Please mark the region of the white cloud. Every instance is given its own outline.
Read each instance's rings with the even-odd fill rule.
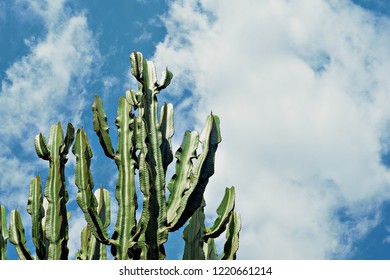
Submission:
[[[29,13],[22,9],[18,12],[41,18],[47,31],[43,36],[39,34],[25,39],[30,51],[12,64],[5,72],[5,79],[1,81],[0,105],[1,109],[0,116],[2,123],[0,130],[0,145],[8,148],[0,154],[0,160],[5,163],[0,165],[0,174],[8,174],[9,180],[0,180],[0,187],[1,195],[12,193],[12,197],[16,198],[13,192],[29,184],[31,173],[35,173],[41,166],[36,164],[36,157],[33,143],[34,135],[42,131],[47,138],[51,125],[61,121],[65,130],[67,122],[72,122],[75,126],[79,126],[82,110],[84,110],[86,93],[85,86],[91,74],[92,68],[99,59],[99,54],[92,34],[89,29],[86,17],[82,14],[74,14],[63,6],[65,1],[60,0],[56,1],[18,1],[16,5],[24,5]],[[28,188],[23,192],[25,199],[19,199],[19,207],[24,208],[27,202]]]
[[[353,243],[362,237],[380,221],[379,204],[389,197],[389,172],[381,163],[379,154],[389,148],[387,127],[390,119],[390,83],[386,75],[390,70],[389,40],[387,33],[390,23],[386,18],[376,18],[347,1],[285,1],[281,0],[259,1],[232,1],[185,0],[172,2],[165,20],[168,33],[164,41],[158,45],[154,59],[161,68],[168,65],[175,77],[170,88],[172,98],[177,98],[184,89],[191,90],[195,101],[190,112],[199,129],[210,111],[220,116],[223,141],[217,154],[216,172],[206,191],[208,209],[213,212],[226,186],[235,185],[237,193],[237,207],[242,216],[243,226],[240,244],[239,257],[243,259],[316,259],[345,257],[352,253]],[[180,126],[191,125],[179,118],[179,111],[175,117]],[[343,210],[348,219],[343,220],[338,213]]]

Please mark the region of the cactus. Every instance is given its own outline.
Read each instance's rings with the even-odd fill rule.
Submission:
[[[48,259],[52,260],[67,259],[69,251],[67,246],[68,238],[68,214],[66,208],[66,204],[68,200],[68,194],[66,189],[65,174],[65,165],[67,161],[67,155],[74,138],[74,129],[72,125],[68,124],[65,137],[60,123],[51,127],[49,142],[47,143],[45,138],[41,133],[35,137],[34,142],[36,151],[38,156],[43,159],[49,161],[49,171],[46,183],[44,194],[42,194],[42,187],[39,175],[31,180],[30,185],[30,192],[27,205],[27,212],[31,215],[32,225],[32,239],[36,249],[36,259]],[[10,220],[9,241],[15,245],[19,259],[32,259],[34,258],[29,250],[26,246],[26,240],[25,233],[19,211],[15,209],[10,214]]]
[[[204,208],[206,204],[203,199],[201,206],[196,211],[191,218],[183,233],[183,237],[185,241],[185,245],[183,259],[190,260],[205,260],[209,259],[214,260],[219,259],[214,239],[220,236],[227,228],[226,235],[226,240],[223,253],[220,259],[227,260],[236,259],[236,253],[238,249],[238,239],[241,226],[240,217],[238,213],[234,211],[235,201],[235,193],[234,186],[230,188],[226,188],[224,197],[217,210],[217,218],[211,227],[206,227],[204,223],[205,219]]]
[[[76,258],[80,260],[103,260],[107,259],[107,254],[106,245],[98,241],[95,236],[91,232],[91,227],[87,226],[83,228],[81,235],[81,246],[80,250],[76,253]],[[103,223],[103,227],[106,231],[110,223],[110,196],[108,191],[102,188],[102,186],[97,190],[95,191],[94,196],[97,202],[96,212],[100,218]]]
[[[220,206],[217,211],[218,217],[211,229],[204,226],[204,203],[203,194],[210,178],[214,172],[215,154],[221,139],[219,116],[210,114],[200,135],[195,131],[186,131],[179,148],[173,157],[171,140],[174,134],[173,105],[164,103],[158,115],[158,94],[170,84],[173,75],[167,68],[163,71],[161,79],[157,81],[156,71],[153,62],[145,60],[140,52],[133,52],[130,57],[131,65],[131,72],[139,83],[138,90],[130,90],[119,98],[116,121],[118,135],[117,148],[113,147],[103,103],[99,96],[95,96],[92,107],[93,115],[93,126],[105,155],[116,164],[118,172],[115,192],[118,208],[114,230],[112,234],[107,233],[111,221],[109,191],[101,187],[93,193],[94,185],[90,166],[93,155],[87,136],[83,128],[77,130],[72,150],[76,158],[75,180],[78,191],[76,200],[84,215],[87,225],[81,232],[81,246],[76,255],[77,260],[107,259],[106,245],[111,247],[111,252],[115,259],[166,259],[166,254],[164,245],[168,239],[168,234],[179,229],[191,219],[183,234],[186,244],[185,258],[208,259],[216,258],[214,238],[220,235],[227,228],[227,239],[224,259],[233,259],[238,248],[239,217],[234,211],[234,188],[228,189]],[[42,134],[37,135],[34,142],[37,154],[40,158],[49,161],[49,173],[43,195],[39,175],[31,180],[27,210],[32,220],[32,237],[36,250],[36,259],[68,259],[68,215],[65,208],[68,198],[64,175],[67,156],[74,139],[74,127],[69,123],[65,138],[60,123],[52,126],[48,145]],[[29,259],[33,258],[25,244],[25,238],[19,212],[11,211],[10,240],[16,246],[20,259]],[[136,220],[137,202],[137,185],[143,196],[142,214]],[[176,158],[175,173],[166,185],[167,167]],[[1,251],[5,252],[7,236],[7,231],[2,230]],[[202,153],[196,154],[200,143]],[[167,199],[166,188],[170,192]],[[5,214],[2,209],[2,221]]]
[[[6,260],[7,258],[6,254],[7,246],[7,241],[9,237],[9,232],[7,226],[6,210],[4,206],[2,205],[0,205],[0,260]]]

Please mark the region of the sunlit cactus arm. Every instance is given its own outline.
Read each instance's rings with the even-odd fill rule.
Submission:
[[[88,138],[84,130],[85,129],[77,129],[76,138],[72,151],[76,158],[76,162],[75,183],[78,188],[78,192],[76,196],[76,200],[84,214],[84,216],[94,236],[101,242],[107,244],[109,243],[109,237],[106,228],[100,218],[97,211],[98,202],[92,192],[93,186],[93,182],[90,167],[90,162],[93,155],[90,146],[88,142]]]
[[[146,237],[146,233],[149,229],[150,211],[150,190],[151,184],[150,179],[150,170],[146,157],[148,152],[148,148],[146,142],[147,134],[146,127],[145,123],[143,119],[143,112],[141,108],[138,116],[133,120],[135,121],[134,126],[134,145],[137,151],[139,151],[138,158],[139,180],[140,185],[140,189],[143,194],[143,206],[141,215],[138,222],[137,228],[137,232],[134,237],[137,241],[136,243],[140,251],[139,256],[140,259],[148,259],[148,249]]]
[[[6,260],[7,258],[6,253],[7,247],[7,243],[9,236],[9,232],[7,227],[7,223],[6,208],[2,205],[0,205],[0,260]]]
[[[107,259],[107,253],[106,244],[103,243],[97,240],[95,236],[91,231],[91,226],[87,225],[88,226],[84,227],[81,233],[81,245],[79,250],[76,255],[76,258],[80,260],[103,260]],[[96,190],[94,194],[98,202],[97,208],[97,212],[104,228],[106,232],[108,227],[110,223],[110,196],[108,191],[102,188],[102,186]]]
[[[39,157],[45,160],[49,160],[50,152],[48,149],[47,143],[45,137],[44,137],[41,132],[40,134],[36,135],[34,139],[34,143],[36,152]]]
[[[118,145],[115,159],[118,169],[118,176],[116,190],[116,196],[118,203],[118,208],[117,219],[112,239],[113,239],[118,243],[117,246],[112,247],[112,251],[116,259],[128,259],[129,242],[136,230],[136,216],[137,202],[135,184],[135,166],[136,162],[132,156],[133,150],[132,143],[134,122],[133,118],[131,105],[124,97],[120,97],[117,114],[116,123],[118,130]]]
[[[109,127],[107,122],[107,118],[103,105],[101,98],[99,96],[95,96],[93,105],[92,106],[93,114],[94,118],[93,123],[94,130],[97,134],[98,135],[101,146],[102,146],[106,156],[113,159],[115,154],[114,150],[109,133]]]
[[[36,249],[36,255],[37,259],[44,260],[42,259],[47,259],[47,254],[46,241],[43,230],[42,224],[42,220],[45,215],[45,211],[43,207],[43,201],[42,188],[41,181],[39,175],[36,177],[31,179],[30,184],[30,192],[28,200],[27,208],[27,212],[31,215],[32,227],[32,239]]]
[[[68,257],[69,250],[67,246],[68,238],[68,226],[66,206],[68,199],[68,194],[66,190],[65,173],[65,164],[67,160],[67,155],[69,148],[74,136],[74,129],[72,125],[68,124],[67,132],[64,140],[63,130],[60,123],[56,124],[51,127],[49,142],[47,146],[49,154],[49,172],[46,183],[44,194],[48,202],[48,207],[46,213],[45,232],[48,243],[48,259],[67,259]]]
[[[230,219],[226,232],[226,241],[224,247],[224,251],[222,256],[222,260],[232,260],[236,259],[236,254],[238,250],[239,246],[239,233],[241,229],[241,221],[239,213],[233,211],[232,216],[231,214]]]
[[[180,228],[192,215],[200,205],[202,200],[205,189],[210,177],[214,174],[214,169],[215,155],[218,145],[221,141],[220,126],[218,116],[212,114],[207,117],[206,123],[198,140],[201,142],[202,152],[198,157],[194,164],[187,158],[186,168],[178,167],[182,164],[178,158],[176,173],[172,179],[175,182],[180,176],[184,181],[169,183],[172,192],[176,197],[176,198],[169,198],[168,207],[169,207],[168,224],[170,231],[174,231]],[[188,176],[188,171],[192,172]],[[181,199],[178,202],[177,198]]]
[[[26,245],[26,240],[24,228],[23,226],[21,217],[19,211],[15,209],[11,211],[10,216],[10,222],[9,239],[12,244],[14,244],[18,255],[21,260],[33,260],[33,258],[29,250]]]

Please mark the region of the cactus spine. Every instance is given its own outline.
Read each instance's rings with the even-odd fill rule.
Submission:
[[[109,191],[101,187],[93,193],[94,183],[90,167],[93,154],[84,128],[77,130],[72,150],[76,158],[75,180],[78,191],[76,200],[84,214],[87,225],[81,232],[81,246],[75,257],[81,260],[107,258],[106,246],[111,246],[111,252],[115,259],[166,259],[166,254],[164,245],[168,238],[168,233],[178,230],[191,218],[190,222],[184,232],[186,247],[184,258],[209,259],[217,256],[213,239],[221,234],[227,228],[227,239],[224,259],[233,259],[238,248],[239,217],[234,211],[234,188],[227,189],[223,200],[217,211],[218,217],[211,229],[204,226],[204,203],[203,194],[210,178],[214,172],[215,154],[221,139],[219,116],[210,114],[200,135],[195,131],[186,131],[181,144],[175,155],[176,160],[175,173],[166,185],[166,174],[168,166],[174,159],[171,142],[174,131],[173,118],[174,114],[173,105],[164,103],[158,116],[158,94],[169,85],[173,76],[167,68],[163,71],[161,79],[157,81],[155,65],[145,59],[141,53],[133,52],[130,57],[132,74],[139,83],[138,90],[128,90],[125,95],[119,98],[116,121],[118,140],[116,151],[112,144],[107,119],[102,100],[96,95],[92,106],[94,130],[106,156],[115,162],[118,172],[115,193],[118,209],[114,230],[112,234],[107,233],[111,221]],[[74,127],[69,123],[65,138],[60,123],[52,126],[48,145],[42,134],[35,136],[35,148],[39,157],[49,161],[49,172],[43,196],[39,175],[31,180],[29,197],[27,209],[32,218],[32,237],[36,250],[36,259],[68,259],[68,218],[66,210],[67,195],[64,172],[68,153],[74,139]],[[10,229],[10,241],[15,244],[20,258],[27,259],[33,258],[25,245],[24,231],[19,212],[13,210],[11,214]],[[137,185],[143,195],[142,214],[136,220],[137,202]],[[8,232],[2,228],[1,251],[5,252]],[[1,211],[2,224],[5,213],[5,209]],[[202,152],[197,154],[199,143]],[[167,200],[166,187],[170,193]],[[136,173],[140,176],[136,182]]]

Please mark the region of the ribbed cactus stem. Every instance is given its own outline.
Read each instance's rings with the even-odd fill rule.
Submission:
[[[67,155],[74,138],[74,129],[72,125],[68,124],[65,137],[60,123],[51,127],[50,136],[48,144],[42,134],[37,135],[34,142],[37,154],[41,158],[49,161],[49,172],[46,183],[44,195],[47,200],[48,204],[46,212],[44,232],[48,243],[48,259],[58,260],[59,259],[67,259],[69,251],[67,246],[68,238],[68,216],[66,208],[66,204],[68,200],[68,194],[66,189],[65,170],[65,165],[67,161]],[[40,248],[37,250],[44,250]]]
[[[26,245],[26,240],[25,233],[21,217],[19,211],[15,209],[11,211],[10,216],[10,226],[9,239],[12,244],[14,244],[18,255],[21,260],[33,260],[33,258],[29,250]]]
[[[9,236],[9,232],[7,227],[7,223],[6,208],[2,205],[0,205],[0,260],[6,260],[7,258],[6,253],[7,247],[7,243]]]
[[[140,82],[142,91],[142,97],[139,106],[142,112],[148,134],[146,140],[148,144],[149,148],[146,158],[150,172],[150,180],[151,184],[150,193],[150,217],[145,239],[149,246],[148,259],[165,259],[166,253],[163,245],[167,241],[168,235],[168,230],[166,226],[167,219],[166,214],[165,179],[166,162],[165,164],[162,157],[163,138],[158,117],[158,107],[157,94],[169,84],[172,78],[172,73],[166,69],[163,74],[160,83],[157,81],[156,70],[153,62],[145,60],[141,53],[133,52],[130,57],[132,64],[132,73],[136,79]]]
[[[37,259],[43,260],[48,258],[47,253],[46,242],[47,242],[42,225],[42,220],[45,216],[45,211],[43,205],[42,185],[41,184],[40,176],[39,175],[31,180],[30,185],[30,194],[28,199],[27,212],[31,215],[32,225],[32,239],[35,246],[36,250]]]
[[[79,250],[76,255],[76,258],[82,260],[103,260],[107,259],[107,253],[106,244],[103,243],[96,238],[97,232],[96,228],[92,225],[90,226],[91,222],[85,227],[84,227],[81,233],[81,245]],[[107,232],[107,228],[110,223],[110,196],[108,191],[102,188],[102,186],[97,190],[95,191],[94,195],[98,203],[96,210],[95,208],[96,213],[99,217],[101,227],[102,227],[101,231]],[[94,234],[91,229],[91,228],[94,228]]]
[[[118,169],[118,176],[116,190],[116,196],[118,203],[118,210],[117,219],[114,231],[113,239],[117,240],[118,245],[115,249],[115,257],[118,259],[128,259],[129,242],[136,230],[136,214],[137,204],[135,182],[135,166],[136,162],[132,156],[132,142],[134,121],[131,112],[131,106],[124,97],[120,97],[116,121],[116,125],[118,129],[118,145],[115,159]]]

